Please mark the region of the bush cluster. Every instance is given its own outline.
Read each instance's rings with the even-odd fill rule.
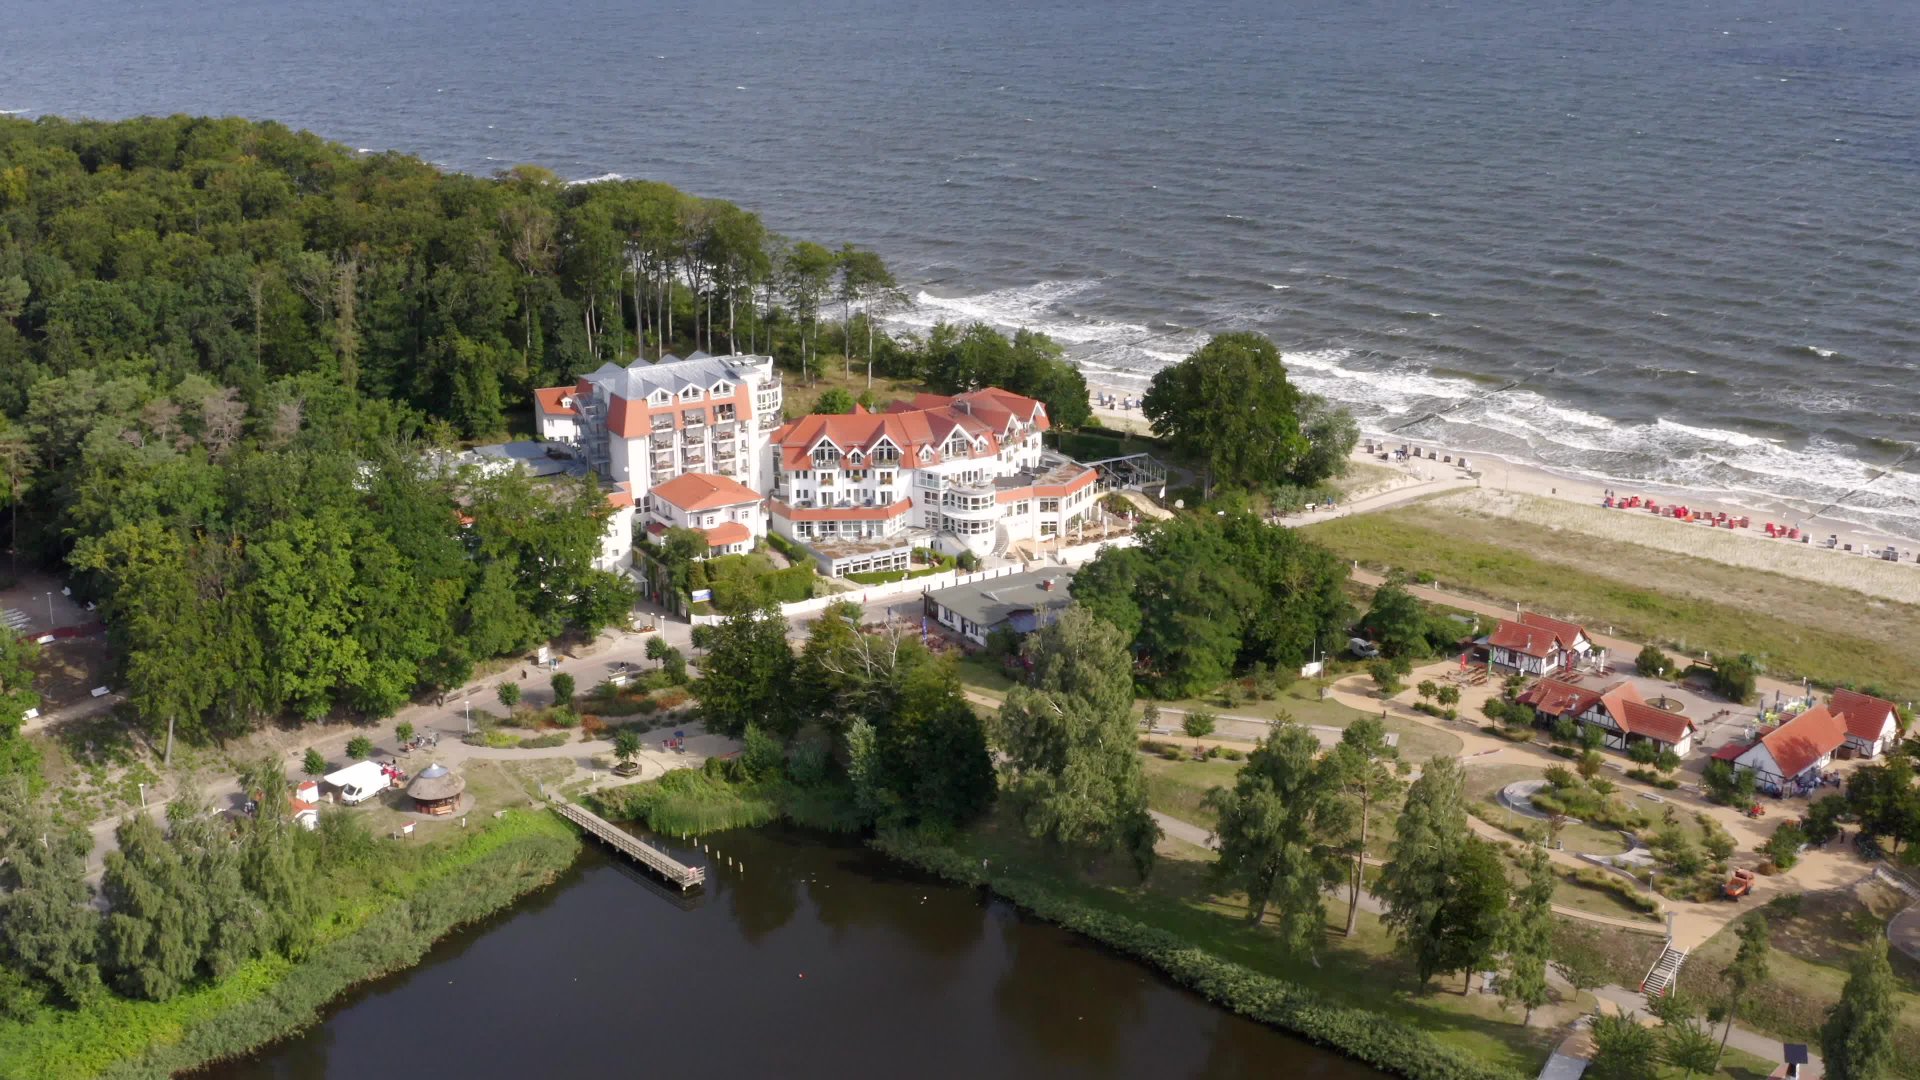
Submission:
[[[1329,1002],[1308,989],[1219,958],[1169,933],[1057,893],[1031,880],[988,874],[968,856],[897,833],[888,833],[872,842],[883,853],[955,882],[971,886],[985,886],[1038,917],[1095,940],[1119,952],[1158,968],[1175,982],[1238,1014],[1296,1034],[1371,1066],[1415,1080],[1510,1080],[1519,1074],[1478,1061],[1466,1053],[1440,1044],[1429,1034],[1375,1012]]]
[[[1657,914],[1659,910],[1658,902],[1639,889],[1635,883],[1606,871],[1582,868],[1571,871],[1571,879],[1579,885],[1614,894],[1638,910],[1648,914]]]

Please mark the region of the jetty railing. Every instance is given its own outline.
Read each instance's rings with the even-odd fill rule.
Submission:
[[[641,864],[683,891],[705,884],[706,871],[704,867],[684,865],[665,853],[581,807],[565,800],[556,798],[549,804],[554,811],[595,837]]]

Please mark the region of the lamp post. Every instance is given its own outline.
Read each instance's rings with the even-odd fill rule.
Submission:
[[[54,600],[55,593],[51,590],[45,594],[48,603],[49,615],[49,630],[57,629],[57,619],[55,611]]]

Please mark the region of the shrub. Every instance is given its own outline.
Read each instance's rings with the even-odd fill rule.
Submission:
[[[1402,688],[1398,672],[1391,661],[1383,659],[1377,659],[1367,664],[1367,669],[1383,697],[1389,697],[1399,692]]]
[[[1658,759],[1659,749],[1653,741],[1643,739],[1633,743],[1628,750],[1628,757],[1637,764],[1644,765],[1652,765]]]
[[[1670,747],[1664,747],[1659,752],[1654,763],[1656,768],[1663,773],[1670,773],[1677,769],[1683,763],[1680,755]]]
[[[1210,759],[1216,759],[1222,756],[1222,747],[1216,745],[1206,748],[1205,756]]]
[[[397,742],[403,744],[411,740],[415,734],[415,726],[409,722],[403,721],[396,724],[395,729],[395,737]]]
[[[519,748],[530,749],[551,748],[563,745],[569,740],[569,735],[564,732],[552,732],[547,734],[536,736],[524,737],[517,740]]]
[[[1160,754],[1164,759],[1175,761],[1182,760],[1185,756],[1184,750],[1177,746],[1168,745],[1160,748]]]
[[[551,676],[550,683],[554,696],[555,708],[566,709],[572,704],[576,686],[575,678],[570,674],[563,672],[557,672]]]
[[[372,753],[373,747],[371,740],[366,735],[354,735],[347,744],[346,751],[350,759],[357,761],[367,758]]]
[[[1572,772],[1561,766],[1554,766],[1547,769],[1544,774],[1544,778],[1554,789],[1570,789],[1576,786],[1577,781]]]
[[[1792,868],[1797,862],[1801,848],[1807,843],[1807,835],[1797,822],[1787,821],[1777,826],[1772,836],[1761,849],[1777,867],[1783,870]]]
[[[1240,761],[1244,756],[1241,750],[1233,748],[1225,748],[1222,752],[1222,756],[1229,761]]]
[[[1636,657],[1636,668],[1639,674],[1649,677],[1664,678],[1674,670],[1674,664],[1663,651],[1653,644],[1647,644]]]
[[[1641,891],[1637,884],[1610,872],[1582,868],[1571,871],[1570,878],[1576,884],[1603,892],[1612,893],[1644,913],[1655,914],[1659,909],[1659,904],[1653,897]]]

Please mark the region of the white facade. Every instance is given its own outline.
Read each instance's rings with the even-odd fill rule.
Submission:
[[[762,497],[733,480],[711,474],[689,474],[659,485],[644,498],[648,531],[657,534],[674,527],[698,530],[709,538],[709,556],[747,553],[767,534],[767,518]]]
[[[770,356],[694,356],[684,359],[668,356],[653,364],[642,359],[624,368],[608,363],[570,387],[535,390],[537,416],[544,408],[540,398],[564,392],[577,416],[577,442],[585,462],[605,479],[628,482],[637,500],[654,486],[686,473],[705,472],[729,477],[759,492],[766,491],[765,446],[782,418],[783,387]]]
[[[535,410],[536,434],[541,441],[569,444],[577,443],[579,438],[579,415],[574,406],[574,389],[566,387],[541,388],[535,391]]]
[[[923,395],[912,406],[887,412],[805,417],[781,428],[768,453],[773,530],[813,549],[828,574],[905,568],[911,547],[924,545],[950,553],[997,554],[1016,542],[1053,540],[1090,509],[1097,496],[1094,471],[1044,452],[1040,437],[1048,425],[1043,405],[1036,401],[993,388],[951,398]]]

